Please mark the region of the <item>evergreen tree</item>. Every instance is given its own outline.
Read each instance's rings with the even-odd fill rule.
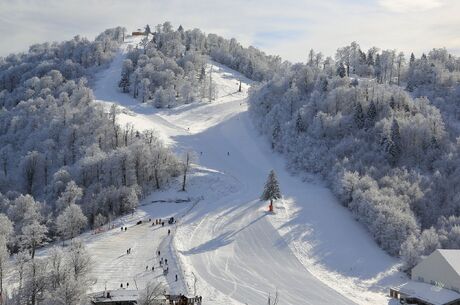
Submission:
[[[393,119],[392,128],[391,126],[390,142],[388,146],[388,151],[390,162],[391,164],[395,165],[399,159],[402,152],[402,146],[399,125],[396,120],[397,119]]]
[[[122,77],[119,83],[119,87],[121,88],[123,93],[125,93],[129,92],[130,83],[129,81],[129,77],[127,73],[123,73],[122,76]]]
[[[296,130],[297,134],[301,134],[300,133],[305,131],[305,125],[303,121],[302,117],[300,113],[297,114],[296,123]]]
[[[382,81],[381,76],[382,78],[382,69],[380,55],[378,54],[376,54],[374,69],[374,73],[376,78],[377,78],[377,82],[381,83]]]
[[[275,200],[281,198],[281,194],[279,186],[274,170],[271,170],[265,185],[264,190],[261,196],[262,201],[263,200],[270,200],[270,204],[273,204],[273,200]]]
[[[362,129],[364,126],[365,120],[363,110],[361,105],[359,102],[356,104],[354,116],[354,121],[357,127],[357,128]]]
[[[415,61],[415,56],[412,52],[411,54],[409,64],[410,68],[411,67],[414,65]]]
[[[366,128],[370,128],[374,126],[376,120],[377,112],[377,110],[374,101],[371,101],[371,102],[368,108],[366,116],[366,120],[365,124]]]
[[[342,64],[344,63],[340,63],[337,69],[337,75],[341,77],[342,78],[346,76],[346,70],[344,65]]]
[[[204,65],[201,69],[199,77],[199,81],[201,82],[205,80],[206,75],[206,71]]]

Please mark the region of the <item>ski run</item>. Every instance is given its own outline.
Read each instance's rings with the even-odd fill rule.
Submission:
[[[218,90],[218,98],[212,102],[202,102],[184,105],[171,109],[159,109],[140,103],[127,94],[121,93],[117,86],[128,44],[134,45],[139,41],[132,39],[124,44],[108,69],[97,74],[93,90],[96,100],[109,110],[113,103],[118,107],[117,122],[122,125],[131,124],[138,130],[155,129],[163,141],[180,156],[189,151],[194,151],[194,165],[187,182],[187,192],[179,192],[180,184],[145,198],[136,212],[113,221],[109,230],[96,234],[88,233],[81,235],[93,259],[92,277],[96,283],[90,288],[91,292],[124,288],[141,290],[149,282],[163,282],[169,293],[203,296],[203,304],[266,304],[268,296],[279,293],[279,304],[388,304],[387,288],[403,282],[408,278],[398,271],[398,260],[389,256],[377,246],[362,226],[354,220],[350,212],[340,205],[329,190],[314,177],[300,178],[288,172],[282,157],[272,152],[267,142],[255,131],[248,113],[247,95],[252,82],[237,72],[211,61]],[[274,214],[268,212],[267,203],[259,199],[268,174],[273,168],[276,172],[283,197],[274,204]],[[155,220],[160,218],[164,220],[175,216],[176,224],[156,225]],[[159,262],[168,259],[168,272],[165,276]],[[242,92],[237,92],[240,79],[242,83]],[[45,248],[39,255],[46,255]]]

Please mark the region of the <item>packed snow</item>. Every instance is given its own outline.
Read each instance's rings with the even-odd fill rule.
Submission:
[[[272,151],[264,139],[257,134],[248,115],[247,92],[252,83],[242,75],[214,62],[214,80],[219,88],[217,101],[196,103],[160,110],[140,103],[127,94],[121,93],[117,88],[126,46],[138,42],[134,40],[125,44],[109,68],[98,75],[94,90],[96,99],[108,107],[115,103],[121,109],[116,121],[122,124],[131,123],[139,130],[155,128],[164,141],[179,154],[191,150],[195,151],[196,161],[187,186],[187,193],[173,190],[154,194],[153,198],[164,199],[183,197],[199,198],[197,204],[149,203],[153,199],[149,198],[130,221],[128,231],[122,233],[119,227],[91,239],[88,244],[95,261],[94,276],[98,278],[94,291],[103,289],[106,284],[115,287],[128,278],[135,280],[139,286],[156,279],[166,283],[172,291],[203,296],[204,304],[265,304],[269,295],[278,292],[281,304],[380,304],[388,302],[387,289],[408,279],[397,270],[398,261],[384,253],[346,209],[341,206],[326,187],[313,178],[303,180],[290,174],[286,169],[283,159]],[[267,203],[258,200],[266,178],[271,169],[275,169],[284,198],[275,203],[275,214],[267,213]],[[159,263],[155,252],[160,248],[165,248],[176,271],[182,274],[178,284],[158,272],[145,271],[146,266]],[[143,219],[174,216],[181,215],[179,227],[168,240],[164,228],[154,227],[148,224],[132,225],[139,217]],[[243,92],[237,92],[239,79],[243,81]],[[132,256],[126,255],[126,248],[134,248]]]

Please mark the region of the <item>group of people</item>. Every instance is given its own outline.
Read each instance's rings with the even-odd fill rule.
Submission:
[[[158,225],[162,225],[164,228],[164,221],[160,219],[154,219],[156,220],[152,222],[152,226]],[[151,219],[148,220],[151,221]]]
[[[157,252],[158,257],[160,258],[159,263],[160,267],[162,267],[164,276],[167,276],[169,272],[168,259],[166,258],[161,257],[161,252],[159,249]],[[157,225],[161,225],[163,228],[165,224],[165,221],[161,219],[155,219],[152,221],[151,217],[147,221],[152,222],[152,226]],[[147,271],[151,270],[153,272],[155,271],[155,267],[153,264],[150,269],[148,265],[147,264],[145,270]],[[173,216],[168,221],[169,224],[173,224],[176,222]],[[127,231],[127,227],[122,225],[121,230],[122,232]],[[127,255],[131,254],[131,248],[130,248],[125,251]],[[167,229],[169,230],[167,232],[169,237],[171,234],[171,229]],[[176,274],[175,274],[175,280],[177,283],[178,279],[178,275]],[[125,287],[129,289],[129,282],[127,282]],[[121,283],[119,288],[123,289],[123,283]]]

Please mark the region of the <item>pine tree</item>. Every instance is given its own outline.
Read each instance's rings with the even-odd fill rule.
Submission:
[[[414,65],[415,61],[415,56],[412,52],[411,54],[409,64],[410,68],[411,67]]]
[[[346,70],[344,65],[342,64],[344,63],[340,63],[337,69],[337,75],[341,77],[342,78],[346,76]]]
[[[305,131],[305,125],[303,121],[302,117],[300,113],[297,114],[296,122],[296,126],[295,124],[297,134],[301,134],[300,133]]]
[[[123,73],[122,76],[122,77],[119,83],[119,87],[122,88],[122,92],[125,93],[129,92],[130,83],[129,81],[129,77],[127,73]]]
[[[151,30],[149,25],[147,24],[145,28],[145,32],[147,35],[151,33]]]
[[[261,196],[262,201],[263,200],[270,200],[270,204],[272,205],[274,200],[281,198],[281,194],[279,186],[274,170],[271,170],[265,185],[264,190]]]
[[[199,81],[201,82],[205,80],[206,75],[206,71],[204,65],[201,69],[199,77]]]
[[[361,105],[359,102],[356,104],[354,116],[354,121],[357,127],[357,128],[362,129],[364,126],[365,120],[363,110]]]
[[[371,102],[368,108],[366,116],[366,120],[365,124],[366,128],[370,128],[374,126],[377,114],[376,106],[375,105],[374,101],[371,101]]]
[[[399,125],[396,120],[397,119],[393,119],[393,121],[391,129],[390,140],[388,146],[388,154],[389,160],[392,165],[395,165],[398,161],[401,155],[402,151],[402,146],[400,133],[399,129]]]

